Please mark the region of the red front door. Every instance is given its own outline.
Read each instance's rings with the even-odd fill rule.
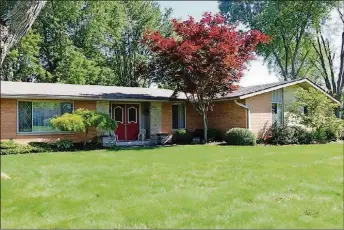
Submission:
[[[121,141],[137,140],[139,132],[139,104],[114,104],[112,105],[113,113],[113,119],[117,121],[117,125],[116,134],[118,136],[118,140]]]

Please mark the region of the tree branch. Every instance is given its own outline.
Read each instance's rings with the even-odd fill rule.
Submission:
[[[0,24],[1,39],[0,48],[1,52],[0,57],[0,66],[1,66],[6,56],[9,51],[20,39],[23,36],[28,32],[39,13],[44,6],[47,1],[31,1],[25,0],[27,1],[18,1],[12,10],[6,16],[5,21],[9,22],[5,24]]]
[[[282,74],[284,78],[284,80],[288,80],[287,78],[287,74],[284,70],[284,68],[282,64],[282,62],[278,55],[275,51],[273,51],[273,55],[275,56],[277,63],[279,66],[281,70]]]

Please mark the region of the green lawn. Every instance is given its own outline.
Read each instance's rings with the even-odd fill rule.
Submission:
[[[343,228],[343,145],[339,144],[322,145],[273,147],[182,146],[148,149],[110,151],[104,150],[85,152],[53,153],[1,156],[1,170],[11,176],[11,180],[1,181],[1,228],[8,228]]]

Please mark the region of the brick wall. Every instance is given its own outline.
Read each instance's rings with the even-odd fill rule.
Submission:
[[[1,137],[0,135],[1,140],[12,139],[18,142],[25,143],[33,141],[55,142],[58,138],[65,138],[73,140],[75,142],[79,142],[83,141],[83,137],[84,137],[83,133],[61,134],[51,134],[37,135],[33,134],[29,135],[23,134],[17,134],[17,100],[13,99],[1,99],[0,102],[1,115],[0,119],[1,123]],[[96,109],[96,101],[74,101],[74,109],[83,108],[94,110]],[[91,129],[88,135],[88,138],[91,139],[96,137],[96,129]]]
[[[272,115],[271,111],[272,107],[271,102],[272,104],[272,92],[262,94],[246,99],[246,104],[250,109],[251,131],[255,133],[258,137],[262,135],[266,130],[266,129],[270,127],[272,123]]]
[[[216,102],[214,106],[213,105],[213,110],[208,112],[208,128],[214,128],[219,129],[221,133],[225,133],[229,128],[239,127],[246,128],[246,110],[243,108],[235,104],[234,101],[225,101],[221,102]],[[202,116],[198,113],[190,103],[186,103],[186,127],[189,131],[193,131],[196,129],[202,129],[204,128]],[[239,101],[240,103],[244,103],[244,101]]]
[[[171,133],[172,131],[172,103],[168,102],[163,102],[162,105],[162,121],[161,132],[164,133]]]
[[[216,102],[214,106],[213,105],[213,110],[208,112],[208,127],[218,129],[223,135],[228,129],[237,127],[242,128],[246,128],[246,110],[238,105],[233,102],[235,101],[223,101],[221,102]],[[237,101],[243,104],[245,103],[241,100]]]
[[[199,112],[195,110],[195,109],[191,103],[186,103],[186,129],[191,132],[192,132],[196,129],[203,129],[203,119]]]

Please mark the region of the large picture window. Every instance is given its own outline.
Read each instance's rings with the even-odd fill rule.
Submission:
[[[177,104],[179,105],[172,105],[172,129],[184,129],[185,127],[185,105],[181,104]]]
[[[53,129],[50,125],[50,120],[52,117],[59,116],[65,113],[71,113],[73,110],[73,102],[58,102],[36,101],[18,101],[18,131],[21,132],[42,133],[47,132],[59,132],[59,130]]]

